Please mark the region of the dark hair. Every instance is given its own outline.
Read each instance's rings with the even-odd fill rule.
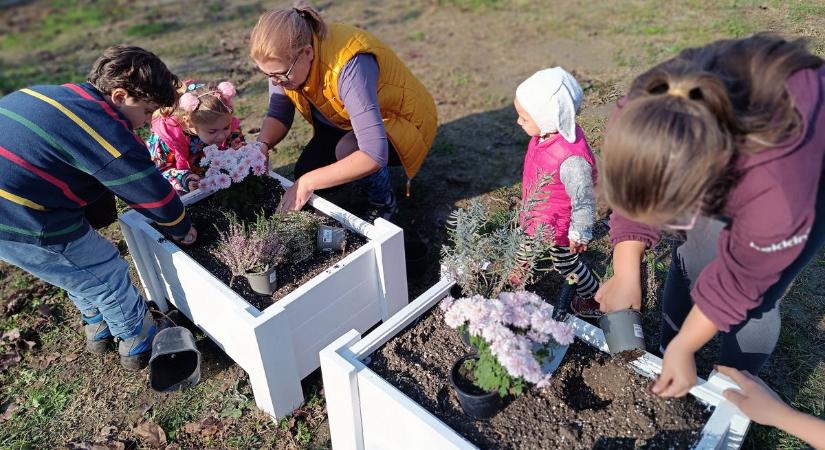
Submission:
[[[156,55],[140,47],[121,45],[116,45],[106,49],[101,57],[95,61],[89,74],[88,81],[105,94],[109,94],[118,87],[127,91],[129,95],[142,100],[152,102],[162,107],[170,107],[176,103],[181,82]]]
[[[787,90],[787,77],[800,69],[820,67],[824,61],[808,51],[803,40],[788,41],[774,34],[762,33],[743,39],[718,41],[703,47],[684,50],[676,57],[649,70],[634,81],[627,97],[627,102],[607,132],[602,153],[601,183],[605,198],[612,207],[632,216],[648,218],[651,223],[670,219],[700,203],[707,214],[719,213],[724,206],[727,194],[740,178],[734,169],[738,155],[755,153],[781,144],[798,135],[803,124]]]

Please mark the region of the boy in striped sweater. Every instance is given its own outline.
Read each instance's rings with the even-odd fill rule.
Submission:
[[[137,370],[146,366],[157,327],[145,302],[130,281],[127,265],[114,246],[92,229],[84,215],[84,208],[110,191],[162,227],[177,241],[190,245],[196,238],[196,232],[178,197],[150,160],[145,145],[133,130],[144,126],[158,107],[175,105],[180,82],[154,54],[137,47],[117,46],[108,49],[94,64],[87,83],[56,86],[35,86],[14,92],[0,99],[0,201],[0,259],[23,269],[49,283],[64,289],[81,312],[89,351],[96,353],[104,351],[115,336],[119,341],[118,350],[124,369]]]

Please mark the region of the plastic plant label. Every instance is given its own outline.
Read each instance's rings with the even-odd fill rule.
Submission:
[[[640,338],[644,338],[643,327],[639,324],[633,324],[634,332],[635,337]]]
[[[275,283],[277,278],[277,272],[272,272],[269,276],[269,282],[271,283]]]
[[[322,239],[323,243],[327,244],[332,242],[332,236],[333,234],[331,229],[325,229],[323,230],[322,231]]]

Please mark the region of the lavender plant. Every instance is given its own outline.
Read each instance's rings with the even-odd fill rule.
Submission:
[[[259,215],[254,225],[250,226],[240,221],[234,213],[225,213],[228,223],[226,231],[219,231],[220,235],[215,253],[216,257],[230,268],[232,275],[229,286],[231,287],[235,278],[248,273],[265,271],[280,264],[283,260],[284,254],[284,246],[275,228],[269,225],[263,215]]]
[[[316,245],[316,237],[318,228],[321,222],[321,217],[315,214],[304,211],[279,212],[272,216],[271,221],[271,225],[275,232],[279,235],[284,246],[284,257],[293,263],[301,262],[309,258],[315,253]]]
[[[496,391],[503,397],[509,394],[521,395],[526,383],[534,384],[539,388],[547,386],[552,374],[544,373],[543,365],[552,360],[554,351],[573,342],[574,334],[571,326],[552,318],[553,307],[545,302],[538,295],[524,291],[519,291],[514,293],[501,293],[495,298],[486,298],[479,295],[459,299],[447,298],[440,304],[446,325],[455,329],[464,328],[470,336],[470,341],[478,350],[477,359],[467,361],[465,367],[472,371],[475,385],[486,391]]]
[[[552,244],[552,233],[546,231],[543,226],[537,226],[532,236],[527,234],[520,225],[524,221],[529,221],[535,209],[542,200],[541,189],[551,180],[549,176],[540,178],[535,189],[525,201],[520,201],[516,207],[496,208],[475,199],[466,207],[452,212],[447,222],[447,234],[450,245],[443,246],[441,263],[447,275],[461,287],[465,295],[480,295],[487,298],[496,296],[505,289],[520,289],[534,280],[540,262]]]

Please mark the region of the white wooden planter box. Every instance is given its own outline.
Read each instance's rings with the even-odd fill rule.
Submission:
[[[408,302],[403,230],[379,218],[373,226],[316,195],[308,202],[318,211],[333,218],[349,229],[366,237],[368,242],[328,269],[262,311],[252,306],[151,226],[150,221],[133,210],[120,216],[120,225],[149,300],[155,302],[163,311],[168,308],[167,301],[171,302],[199,327],[248,373],[258,407],[277,419],[290,413],[304,402],[300,380],[319,367],[319,351],[345,332],[354,329],[363,332],[402,309]],[[189,206],[209,195],[196,191],[181,198]],[[279,180],[286,189],[293,183],[271,171],[270,176]]]
[[[363,361],[389,340],[446,296],[454,283],[443,279],[383,324],[362,338],[356,330],[352,330],[335,341],[321,352],[321,364],[332,443],[335,450],[364,449],[477,449],[474,445],[366,366]],[[733,405],[725,400],[720,392],[736,385],[721,374],[712,374],[708,381],[702,380],[689,392],[702,402],[715,408],[703,430],[695,449],[736,449],[740,446],[750,423]],[[606,352],[607,348],[601,329],[573,317],[571,320],[578,338]],[[648,353],[631,364],[636,371],[651,378],[661,371],[661,359]]]

